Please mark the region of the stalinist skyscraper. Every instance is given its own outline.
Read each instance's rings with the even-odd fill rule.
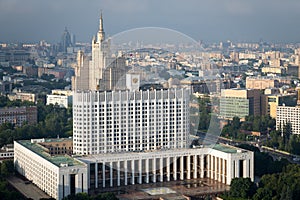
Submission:
[[[114,90],[117,83],[121,77],[121,76],[125,74],[127,70],[124,57],[111,57],[110,50],[110,39],[106,40],[103,25],[103,18],[101,13],[99,24],[99,29],[95,38],[95,35],[92,40],[92,53],[91,57],[86,55],[82,51],[78,51],[77,58],[77,65],[75,69],[75,76],[73,77],[72,84],[73,90]]]

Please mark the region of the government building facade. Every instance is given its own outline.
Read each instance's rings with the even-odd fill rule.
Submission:
[[[59,200],[69,195],[81,192],[104,191],[108,189],[117,190],[122,186],[207,178],[229,185],[234,177],[248,177],[254,180],[254,156],[253,152],[222,144],[214,144],[191,148],[189,143],[190,133],[190,113],[189,109],[191,91],[187,88],[153,88],[141,87],[140,75],[127,72],[126,66],[122,67],[121,63],[125,63],[122,56],[115,62],[110,60],[109,40],[105,40],[102,15],[101,14],[98,35],[92,39],[92,57],[85,56],[83,52],[78,52],[77,63],[73,80],[73,136],[72,140],[73,150],[73,155],[69,155],[58,150],[54,155],[51,148],[58,148],[70,147],[69,143],[62,139],[53,139],[49,141],[44,139],[18,141],[14,141],[14,161],[17,171],[52,197]],[[116,88],[120,78],[126,76],[122,89]]]

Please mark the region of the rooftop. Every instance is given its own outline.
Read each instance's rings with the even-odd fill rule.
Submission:
[[[221,151],[227,153],[239,153],[243,150],[232,146],[219,144],[215,144],[212,148],[216,150]]]
[[[46,152],[44,147],[38,144],[38,142],[33,142],[29,140],[23,140],[19,141],[16,141],[20,144],[32,151],[36,153],[45,159],[59,167],[65,166],[69,166],[84,165],[81,162],[67,155],[59,155],[51,156]],[[52,142],[56,141],[57,142],[66,140],[63,138],[61,139],[44,139],[43,143],[44,142]]]

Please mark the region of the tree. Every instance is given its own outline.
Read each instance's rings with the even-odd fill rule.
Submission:
[[[63,198],[62,200],[92,200],[92,198],[86,193],[79,193],[75,194],[69,195],[68,196]]]
[[[252,182],[250,178],[233,178],[230,185],[230,189],[229,193],[230,197],[241,198],[245,199],[248,198],[252,198],[256,191],[256,187],[254,183]]]
[[[1,164],[1,169],[0,167],[1,172],[1,176],[3,177],[7,177],[8,176],[14,172],[14,164],[12,160],[4,160]]]

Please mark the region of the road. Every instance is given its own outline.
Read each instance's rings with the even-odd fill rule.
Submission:
[[[262,148],[260,143],[259,142],[245,141],[238,141],[229,139],[222,137],[204,133],[205,132],[198,132],[198,134],[200,141],[203,141],[204,145],[207,144],[214,144],[218,142],[219,143],[225,144],[233,146],[237,146],[242,144],[246,144],[259,148],[260,152],[265,152],[271,155],[274,159],[279,160],[282,158],[288,159],[287,160],[291,163],[296,164],[300,164],[300,160],[298,161],[293,160],[294,157],[295,159],[295,155],[291,155],[286,153],[287,152],[278,151],[274,149],[268,148],[270,149],[264,148]]]
[[[10,184],[17,190],[25,196],[25,197],[30,198],[34,200],[39,200],[42,198],[52,198],[43,192],[43,191],[33,184],[32,183],[26,184],[25,181],[15,176],[12,176],[7,179]]]

